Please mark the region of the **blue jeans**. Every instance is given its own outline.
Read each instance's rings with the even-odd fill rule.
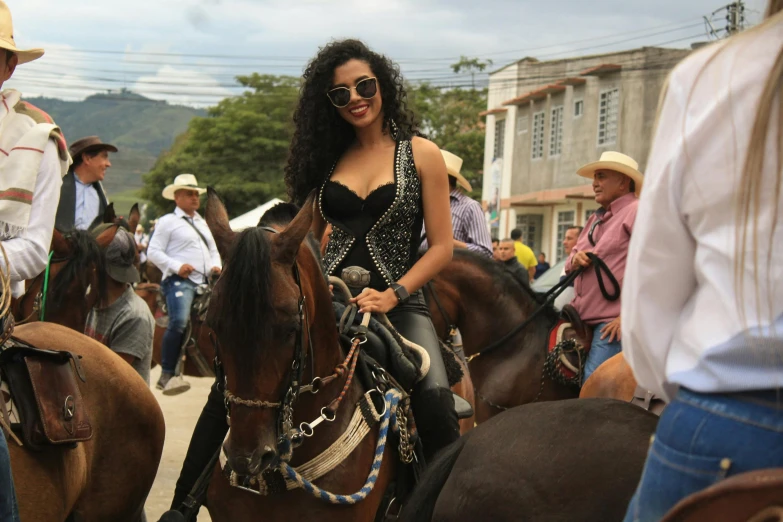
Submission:
[[[4,432],[0,431],[0,522],[19,522],[18,508],[17,502],[11,469],[10,457]]]
[[[609,336],[602,340],[601,337],[602,336],[601,329],[610,323],[604,322],[593,326],[593,336],[590,350],[586,360],[583,374],[582,383],[584,383],[591,374],[605,361],[621,352],[621,342],[615,339],[613,342],[609,342]]]
[[[163,372],[174,373],[179,358],[183,334],[187,326],[197,285],[188,279],[184,279],[177,275],[171,275],[161,282],[161,289],[166,299],[167,309],[169,320],[168,326],[162,340],[161,368]]]
[[[651,445],[640,482],[630,504],[625,518],[625,522],[647,522],[658,521],[678,502],[689,495],[704,489],[727,477],[749,471],[767,468],[783,467],[783,390],[729,394],[700,394],[683,388],[664,411],[657,426],[655,437]]]

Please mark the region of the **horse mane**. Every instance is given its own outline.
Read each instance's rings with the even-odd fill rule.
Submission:
[[[220,310],[213,317],[211,326],[218,332],[228,336],[235,340],[232,349],[251,357],[259,341],[269,338],[272,326],[273,302],[271,272],[271,244],[264,229],[251,227],[239,233],[232,247],[219,282],[219,290],[213,294],[214,310]]]
[[[95,267],[98,278],[98,286],[96,290],[102,302],[106,296],[106,273],[103,252],[97,242],[89,232],[81,230],[73,230],[64,236],[71,248],[71,253],[65,265],[52,282],[52,287],[49,292],[50,303],[56,307],[61,306],[73,281],[77,281],[81,288],[86,289],[90,282],[87,269],[91,264]]]
[[[465,249],[454,249],[454,259],[463,260],[475,266],[486,273],[491,277],[493,281],[502,281],[500,287],[502,292],[512,297],[516,300],[532,300],[535,306],[539,306],[543,305],[543,301],[539,295],[530,287],[529,282],[521,279],[505,268],[502,263],[478,253]],[[555,321],[559,318],[559,313],[550,303],[544,313],[550,320]]]

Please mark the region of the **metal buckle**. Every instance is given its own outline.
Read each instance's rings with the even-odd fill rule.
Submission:
[[[369,270],[356,266],[351,266],[343,269],[341,273],[341,278],[349,287],[356,288],[362,288],[367,287],[370,283],[371,274]]]

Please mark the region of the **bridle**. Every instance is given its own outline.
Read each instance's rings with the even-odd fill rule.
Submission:
[[[227,414],[227,424],[231,426],[231,410],[232,406],[260,409],[276,409],[277,455],[289,459],[294,448],[302,444],[305,439],[313,436],[315,428],[323,422],[333,422],[336,418],[337,411],[352,381],[359,354],[359,345],[366,342],[366,324],[353,339],[351,347],[345,360],[335,368],[331,375],[324,377],[314,376],[314,353],[305,296],[302,287],[299,267],[296,261],[293,266],[293,276],[299,291],[298,306],[298,313],[300,325],[296,335],[293,359],[291,363],[286,390],[276,402],[260,399],[248,399],[239,397],[228,389],[227,382],[220,357],[220,344],[216,337],[210,332],[215,349],[215,360],[216,376],[223,392]],[[316,394],[325,386],[347,373],[348,377],[342,391],[330,404],[322,408],[319,417],[312,421],[300,423],[299,427],[294,427],[294,406],[301,393]],[[303,375],[308,356],[308,347],[311,364],[311,381],[303,386]],[[258,227],[275,235],[278,231],[270,227]],[[307,343],[303,342],[306,333]]]

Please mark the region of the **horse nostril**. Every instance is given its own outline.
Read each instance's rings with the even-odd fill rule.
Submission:
[[[264,452],[261,457],[259,464],[259,468],[258,472],[264,471],[270,467],[273,464],[277,457],[277,454],[275,450],[266,446],[264,448]]]

